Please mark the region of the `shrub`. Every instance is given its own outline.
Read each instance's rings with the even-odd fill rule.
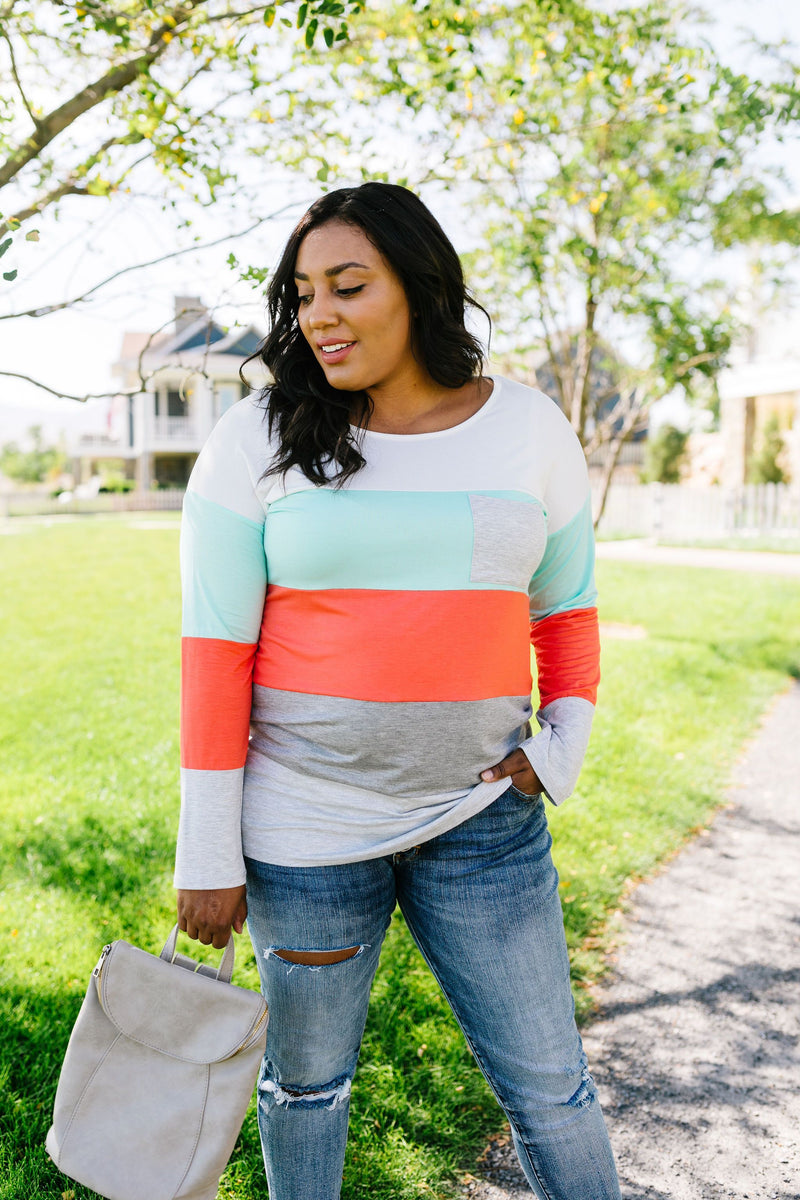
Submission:
[[[645,467],[642,476],[643,482],[680,483],[682,470],[687,460],[689,433],[669,424],[661,426],[656,434],[648,440],[646,448]]]
[[[768,483],[787,483],[790,477],[781,464],[785,451],[785,443],[781,432],[777,415],[773,414],[766,421],[763,428],[761,443],[757,452],[750,458],[748,466],[748,482],[759,484]]]

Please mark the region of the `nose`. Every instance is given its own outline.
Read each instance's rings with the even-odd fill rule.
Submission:
[[[306,310],[306,315],[309,327],[315,330],[323,329],[336,324],[339,318],[329,297],[315,295]]]

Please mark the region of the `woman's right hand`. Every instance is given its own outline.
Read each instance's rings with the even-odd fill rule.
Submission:
[[[204,890],[178,889],[177,898],[178,927],[191,938],[221,950],[227,945],[232,929],[241,934],[247,914],[246,889],[244,884],[236,887]]]

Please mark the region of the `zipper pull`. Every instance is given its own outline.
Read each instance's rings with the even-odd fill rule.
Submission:
[[[103,948],[99,959],[92,973],[92,978],[99,978],[102,967],[105,960],[110,952],[112,945],[107,943]]]

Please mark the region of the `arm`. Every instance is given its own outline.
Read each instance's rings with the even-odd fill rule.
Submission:
[[[520,746],[552,802],[558,805],[571,794],[577,781],[588,744],[599,681],[599,632],[593,572],[594,546],[590,499],[588,495],[581,509],[568,524],[549,536],[545,555],[530,584],[531,638],[536,656],[540,704],[536,717],[541,731]]]
[[[541,730],[481,777],[491,779],[509,777],[523,793],[544,792],[556,805],[568,797],[576,783],[588,743],[599,679],[599,643],[594,574],[594,544],[588,476],[582,449],[565,419],[559,414],[551,432],[554,436],[553,466],[545,497],[548,517],[548,536],[545,552],[529,586],[531,637],[536,656],[540,704],[536,717]]]
[[[191,936],[221,947],[227,940],[232,925],[240,933],[246,912],[240,825],[243,775],[248,743],[253,668],[266,590],[266,565],[263,546],[264,511],[254,491],[259,473],[246,456],[253,437],[246,427],[250,412],[231,410],[231,416],[218,424],[197,461],[185,497],[181,536],[181,569],[183,589],[182,683],[181,694],[181,811],[175,872],[180,926]]]

